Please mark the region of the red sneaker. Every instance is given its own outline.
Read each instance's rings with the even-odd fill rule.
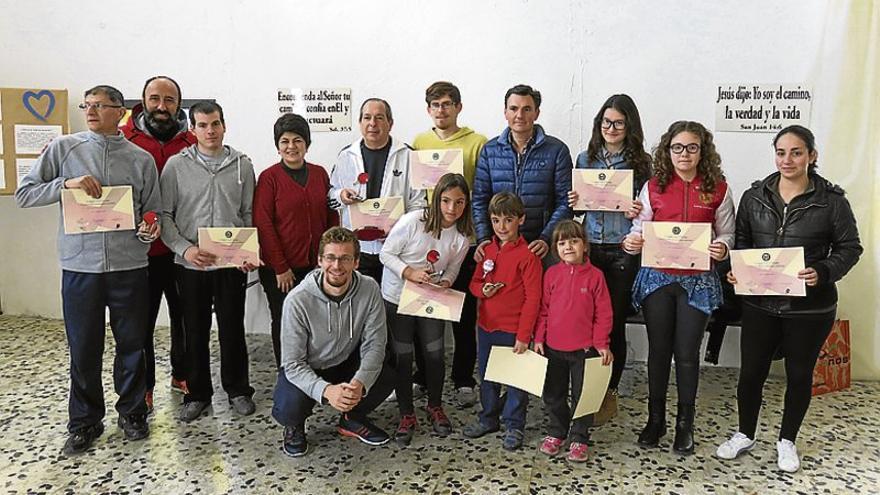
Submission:
[[[543,441],[539,449],[540,452],[549,456],[553,456],[557,455],[560,451],[561,447],[564,442],[564,439],[551,436],[546,436]]]
[[[185,395],[189,393],[187,385],[186,380],[179,380],[173,377],[172,376],[171,383],[171,389],[176,392],[181,393]]]
[[[401,416],[399,424],[394,436],[395,441],[401,446],[405,447],[410,444],[417,426],[417,420],[415,414],[409,414]]]
[[[442,406],[427,406],[426,409],[434,432],[441,436],[448,436],[452,431],[452,426],[450,421],[443,409]]]
[[[589,454],[588,445],[585,443],[575,442],[571,442],[569,448],[569,452],[566,458],[570,461],[575,462],[586,462],[589,458]]]

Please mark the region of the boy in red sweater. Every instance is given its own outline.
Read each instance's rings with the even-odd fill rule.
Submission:
[[[478,422],[464,427],[463,434],[468,437],[475,438],[500,430],[499,413],[506,427],[502,446],[507,450],[516,450],[522,446],[528,398],[527,392],[511,387],[507,388],[506,401],[501,402],[501,384],[484,380],[491,346],[512,347],[513,353],[522,353],[526,351],[532,338],[541,298],[542,265],[538,257],[529,250],[528,244],[518,231],[525,220],[525,211],[521,199],[508,191],[492,196],[488,209],[495,237],[485,248],[483,261],[478,264],[469,288],[478,301],[478,366],[481,379],[480,396],[482,407]]]
[[[588,460],[589,429],[593,423],[593,414],[572,420],[571,416],[582,390],[585,358],[600,356],[604,365],[610,365],[613,357],[609,349],[609,339],[613,318],[609,293],[602,271],[591,264],[588,257],[588,244],[583,227],[572,220],[563,220],[554,228],[552,244],[562,262],[549,268],[543,280],[543,297],[536,327],[535,351],[546,356],[548,361],[543,398],[549,417],[548,432],[539,450],[552,457],[559,452],[566,438],[570,438],[568,461],[581,462]],[[568,405],[569,381],[572,404]]]

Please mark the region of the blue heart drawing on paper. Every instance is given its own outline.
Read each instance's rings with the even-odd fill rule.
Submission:
[[[24,107],[39,120],[46,122],[54,109],[56,102],[54,94],[48,90],[43,90],[36,92],[28,90],[23,93],[22,100]],[[45,97],[48,97],[48,104],[45,113],[40,113],[33,105],[31,101],[38,102]]]

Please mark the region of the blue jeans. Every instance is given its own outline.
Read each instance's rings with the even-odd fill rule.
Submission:
[[[105,308],[109,308],[110,324],[116,345],[113,369],[114,388],[119,397],[115,407],[120,415],[147,414],[145,401],[146,375],[144,352],[147,336],[149,291],[147,268],[127,271],[100,273],[83,273],[64,270],[62,274],[62,299],[66,333],[70,352],[70,386],[68,431],[73,432],[100,423],[105,414],[104,393],[101,379],[105,336]]]
[[[492,345],[513,348],[517,335],[501,331],[488,332],[478,326],[478,362],[479,372],[482,382],[480,389],[480,395],[482,410],[479,416],[480,423],[488,427],[496,427],[499,423],[499,414],[508,430],[524,430],[527,409],[529,398],[527,392],[508,386],[506,394],[506,400],[502,403],[501,389],[502,385],[494,382],[484,380],[489,355]]]

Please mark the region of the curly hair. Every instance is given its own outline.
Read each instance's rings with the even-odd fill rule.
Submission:
[[[616,94],[608,98],[600,108],[593,120],[592,134],[587,149],[587,155],[591,161],[601,161],[601,151],[605,143],[602,133],[602,124],[605,112],[609,107],[625,115],[625,131],[623,151],[624,157],[627,163],[634,171],[636,179],[643,181],[648,180],[652,175],[651,162],[651,156],[644,150],[644,135],[639,113],[634,101],[627,94]]]
[[[674,137],[683,132],[688,132],[698,137],[700,141],[700,160],[697,165],[697,174],[701,179],[700,191],[706,193],[713,193],[717,184],[726,180],[721,168],[721,158],[715,147],[712,133],[701,124],[693,121],[678,121],[671,124],[669,128],[662,136],[657,146],[653,148],[654,174],[661,191],[668,185],[674,173],[674,168],[671,158],[670,143]]]

